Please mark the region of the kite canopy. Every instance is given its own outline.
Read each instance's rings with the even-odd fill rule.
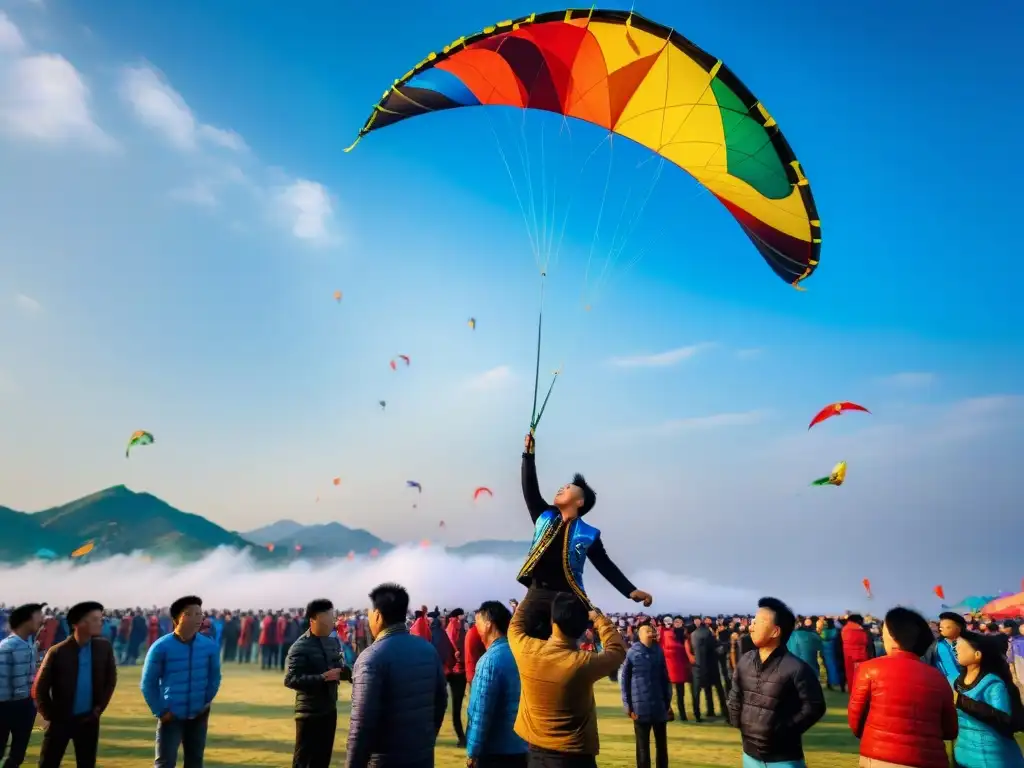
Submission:
[[[126,458],[128,458],[133,447],[153,444],[154,438],[152,434],[146,431],[138,430],[131,435],[126,450]]]
[[[617,10],[571,9],[506,21],[454,42],[421,61],[392,85],[374,108],[358,137],[415,116],[459,107],[503,106],[543,110],[594,124],[642,145],[689,173],[730,211],[776,275],[794,286],[811,275],[818,264],[821,242],[820,222],[808,182],[788,142],[767,110],[727,66],[675,31],[631,12]]]

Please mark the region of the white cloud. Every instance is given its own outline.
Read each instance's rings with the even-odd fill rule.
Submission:
[[[25,49],[26,45],[18,27],[14,24],[4,12],[0,11],[0,53],[15,54],[21,53]]]
[[[243,138],[237,133],[231,130],[219,128],[206,124],[199,126],[198,133],[205,139],[218,146],[238,152],[246,151],[248,148]]]
[[[36,300],[29,296],[20,293],[15,295],[14,302],[18,308],[27,313],[37,313],[42,309],[41,304]]]
[[[120,90],[122,97],[131,107],[136,117],[141,123],[159,134],[178,150],[189,152],[195,150],[201,140],[239,152],[247,148],[243,138],[235,132],[199,123],[183,97],[171,86],[160,72],[148,66],[125,67],[122,72]]]
[[[490,391],[502,387],[511,381],[515,377],[509,365],[501,365],[484,372],[473,377],[466,383],[466,388],[471,390],[480,391]]]
[[[701,343],[693,345],[681,347],[661,353],[654,354],[611,358],[609,362],[612,366],[629,368],[634,367],[670,367],[690,358],[713,345],[709,343]]]
[[[67,59],[55,54],[37,54],[18,59],[7,69],[5,81],[0,88],[0,119],[8,131],[18,136],[47,143],[56,144],[78,141],[94,149],[107,150],[115,148],[116,144],[96,123],[91,115],[89,89],[79,72]]]
[[[929,386],[936,381],[937,377],[935,373],[929,372],[902,372],[888,376],[882,378],[882,382],[890,385],[907,388],[916,388]]]
[[[296,238],[316,243],[324,243],[331,240],[330,226],[334,216],[333,205],[327,190],[321,183],[299,178],[287,186],[278,190],[274,198],[280,217],[285,221]]]
[[[749,360],[758,359],[763,356],[764,350],[760,348],[749,348],[745,349],[740,349],[736,351],[736,358],[742,360]]]
[[[188,187],[178,188],[171,191],[170,195],[174,200],[195,205],[206,208],[214,208],[218,206],[219,201],[217,196],[209,184],[203,181],[197,181]]]

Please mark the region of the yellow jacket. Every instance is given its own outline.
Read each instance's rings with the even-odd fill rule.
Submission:
[[[593,687],[595,682],[610,675],[622,665],[627,650],[621,637],[609,618],[599,615],[595,621],[595,628],[603,649],[599,652],[583,651],[554,635],[546,641],[525,635],[526,599],[514,614],[507,635],[510,648],[517,664],[521,681],[521,691],[514,731],[531,745],[545,749],[569,754],[598,755],[599,739]]]

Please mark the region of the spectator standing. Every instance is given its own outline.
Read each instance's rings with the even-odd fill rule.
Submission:
[[[637,634],[638,640],[629,649],[619,674],[622,699],[626,713],[633,722],[636,747],[637,768],[651,768],[650,740],[653,731],[655,744],[657,768],[668,768],[668,756],[666,724],[673,716],[671,708],[672,688],[664,655],[661,649],[655,642],[655,629],[646,623],[639,627]]]
[[[514,728],[518,710],[521,688],[519,673],[507,639],[507,634],[511,618],[509,609],[496,600],[481,604],[470,632],[474,630],[486,650],[476,664],[468,711],[467,756],[467,768],[524,768],[527,764],[527,744],[515,732]]]
[[[870,635],[863,626],[864,620],[860,614],[850,614],[840,633],[844,657],[845,677],[847,683],[851,685],[856,676],[856,671],[859,664],[874,657],[874,645]]]
[[[433,647],[410,634],[406,626],[410,595],[398,584],[381,584],[369,594],[372,606],[369,616],[369,629],[375,640],[358,656],[353,672],[353,687],[346,761],[347,768],[400,765],[406,768],[431,768],[434,764],[434,750],[437,735],[443,723],[447,702],[447,686],[442,663]]]
[[[950,686],[954,685],[963,670],[958,661],[957,644],[960,637],[967,629],[966,622],[962,616],[954,612],[944,612],[940,614],[939,627],[939,637],[935,639],[932,645],[924,656],[924,661],[939,670],[947,680]]]
[[[474,618],[474,621],[466,632],[464,648],[465,667],[466,671],[467,683],[471,685],[475,674],[475,669],[478,662],[485,652],[486,647],[481,638]]]
[[[339,684],[345,673],[340,644],[337,636],[332,636],[335,622],[334,607],[329,599],[315,599],[306,606],[305,617],[310,627],[290,646],[287,658],[284,685],[296,692],[295,701],[296,735],[292,768],[327,768],[331,763],[337,726],[337,705]]]
[[[721,677],[718,656],[718,645],[717,640],[707,623],[699,623],[689,637],[693,658],[692,670],[693,682],[693,704],[695,721],[701,722],[700,701],[700,692],[703,691],[706,714],[708,718],[715,718],[715,708],[712,696],[712,691],[716,691],[723,716],[726,710],[726,697]]]
[[[467,677],[464,660],[465,636],[464,611],[460,608],[456,608],[449,615],[445,630],[452,647],[449,661],[444,667],[446,678],[451,694],[451,714],[453,729],[456,735],[458,748],[466,748],[466,739],[462,721],[462,710],[467,684]]]
[[[281,641],[280,658],[280,665],[282,670],[286,669],[287,659],[291,647],[301,634],[303,630],[297,617],[293,613],[282,614],[283,624],[283,631],[281,628],[281,620],[279,620],[279,637]]]
[[[156,736],[154,768],[175,768],[179,747],[183,752],[185,768],[201,768],[205,750],[210,708],[221,683],[220,652],[217,642],[198,632],[204,620],[201,598],[187,595],[171,604],[170,614],[174,624],[174,633],[159,638],[148,651],[144,663],[140,685],[143,696],[151,712],[158,720]]]
[[[688,651],[688,640],[682,616],[670,617],[666,616],[663,621],[663,627],[659,630],[658,639],[665,657],[669,678],[675,689],[677,704],[681,721],[687,721],[687,717],[685,701],[685,687],[688,682],[692,685],[692,670]],[[699,716],[699,703],[694,704],[695,713]],[[696,693],[692,694],[696,701]]]
[[[26,604],[13,608],[7,621],[10,632],[0,643],[0,760],[8,753],[4,768],[18,768],[23,762],[36,716],[36,709],[32,696],[32,687],[37,667],[37,653],[32,637],[41,627],[43,619],[41,604]],[[6,752],[9,738],[11,751]]]
[[[955,765],[959,768],[1024,768],[1024,756],[1013,735],[1024,726],[1024,717],[1020,695],[1012,681],[1005,655],[1005,647],[1002,639],[969,632],[962,632],[957,641],[957,660],[963,670],[954,683],[955,701],[959,723],[959,732],[953,753]]]
[[[40,668],[34,685],[33,694],[39,713],[43,719],[45,731],[40,753],[39,768],[58,768],[61,764],[69,742],[73,742],[77,768],[95,768],[99,736],[100,718],[112,698],[116,685],[116,666],[111,645],[101,637],[103,628],[103,606],[96,602],[83,602],[73,606],[67,613],[67,620],[73,634],[50,648]]]
[[[728,700],[729,722],[741,730],[744,768],[804,768],[805,763],[801,736],[824,716],[826,707],[818,675],[803,662],[788,652],[785,646],[796,625],[795,615],[784,603],[776,598],[766,597],[761,599],[749,633],[756,649],[745,654],[737,664]]]
[[[528,764],[540,768],[595,768],[600,746],[593,689],[594,683],[618,670],[625,658],[626,648],[621,636],[608,618],[596,610],[591,610],[571,593],[558,593],[551,601],[551,631],[546,641],[532,637],[526,632],[537,630],[535,617],[545,611],[530,605],[531,601],[546,599],[543,593],[530,591],[514,614],[509,627],[508,640],[521,677],[522,687],[515,730],[529,745]],[[603,650],[597,653],[578,650],[577,642],[588,626],[592,620]]]
[[[953,741],[958,735],[957,715],[946,681],[940,671],[919,660],[932,643],[931,630],[923,617],[908,609],[896,606],[886,614],[882,630],[885,655],[862,663],[850,688],[848,722],[854,734],[860,741],[861,765],[869,768],[874,765],[902,768],[948,768],[949,760],[944,741]]]
[[[277,622],[272,612],[267,612],[269,613],[261,619],[258,644],[261,658],[261,669],[265,670],[276,668],[276,663],[275,654],[278,646],[277,633]]]

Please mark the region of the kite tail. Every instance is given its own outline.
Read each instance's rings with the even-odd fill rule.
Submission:
[[[813,486],[821,486],[829,484],[830,477],[826,476],[815,480],[809,485]]]

